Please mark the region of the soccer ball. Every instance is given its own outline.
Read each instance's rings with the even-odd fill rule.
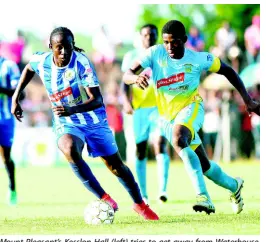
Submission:
[[[114,209],[106,202],[102,200],[97,200],[87,205],[84,211],[84,218],[86,223],[90,225],[106,224],[110,224],[113,223],[114,217]]]

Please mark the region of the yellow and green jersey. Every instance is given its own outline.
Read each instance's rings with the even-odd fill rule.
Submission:
[[[153,81],[149,79],[149,84],[150,84],[148,88],[144,90],[142,90],[138,87],[136,85],[132,85],[132,105],[134,109],[144,108],[148,108],[156,106],[156,99],[153,86]],[[127,52],[123,59],[122,66],[122,71],[124,72],[128,70],[136,60],[140,59],[143,54],[145,54],[145,49],[134,49],[134,50]],[[143,72],[144,75],[144,73],[151,77],[152,76],[151,72],[151,68],[146,68]]]
[[[144,68],[152,68],[152,76],[153,86],[155,90],[156,99],[159,112],[160,115],[169,121],[173,120],[182,109],[193,102],[201,102],[202,99],[198,92],[198,87],[200,83],[200,75],[203,70],[208,71],[217,72],[220,68],[220,60],[212,54],[207,52],[197,52],[192,50],[186,49],[183,58],[179,59],[171,59],[163,45],[156,45],[146,50],[145,54],[139,59],[140,65]]]

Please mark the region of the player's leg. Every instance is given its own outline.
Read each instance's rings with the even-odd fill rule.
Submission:
[[[167,141],[165,137],[161,135],[154,137],[154,148],[157,164],[157,168],[159,187],[159,200],[162,202],[166,202],[168,198],[167,195],[167,185],[169,172],[170,158],[168,154],[166,144],[167,146]]]
[[[146,168],[147,166],[147,159],[146,155],[148,138],[149,138],[149,114],[152,110],[149,108],[141,108],[135,110],[133,116],[133,128],[136,145],[136,154],[135,167],[139,185],[140,187],[141,193],[146,203],[148,203],[147,184],[146,186],[147,174]]]
[[[102,156],[102,158],[108,168],[113,174],[117,176],[119,181],[124,187],[128,192],[134,202],[134,204],[133,209],[147,220],[158,220],[159,218],[149,207],[143,200],[141,195],[140,190],[130,169],[123,162],[118,152],[118,150],[115,154],[106,156]]]
[[[167,188],[168,176],[169,172],[170,158],[167,151],[167,139],[163,136],[164,134],[163,130],[160,124],[160,119],[157,107],[150,113],[149,117],[150,123],[150,134],[153,141],[154,151],[157,164],[157,172],[159,187],[159,201],[162,202],[166,202],[167,200]]]
[[[191,180],[197,195],[197,203],[193,206],[194,210],[199,211],[206,211],[208,214],[215,211],[214,205],[212,203],[206,187],[201,166],[200,161],[197,155],[194,151],[190,146],[191,140],[193,140],[195,136],[195,132],[199,130],[202,125],[204,118],[204,111],[202,103],[192,103],[180,111],[177,115],[172,124],[167,124],[165,128],[166,130],[166,136],[173,147],[180,157],[184,163],[185,168]]]
[[[96,157],[101,157],[111,172],[118,177],[119,182],[121,183],[128,192],[134,202],[134,209],[146,219],[151,220],[159,220],[158,216],[146,205],[142,198],[139,187],[131,171],[123,162],[118,152],[118,149],[113,134],[106,120],[106,122],[99,126],[95,129],[88,128],[86,134],[86,140],[89,147],[88,151],[91,156]],[[109,199],[105,200],[109,202]]]
[[[5,168],[7,172],[9,180],[9,188],[8,197],[8,201],[10,205],[16,205],[17,203],[17,196],[15,180],[15,166],[14,162],[11,158],[11,147],[1,146],[0,147],[0,154],[5,166]]]
[[[14,121],[13,119],[8,122],[9,123],[4,123],[0,124],[1,135],[0,136],[0,155],[4,163],[7,173],[9,181],[8,202],[11,205],[16,205],[17,203],[17,196],[15,178],[15,164],[11,157],[11,148],[13,143],[14,133],[14,129],[15,129],[14,125]]]
[[[65,133],[61,136],[59,138],[57,142],[59,148],[63,153],[68,161],[72,169],[75,174],[81,181],[86,188],[93,193],[96,197],[101,198],[106,194],[89,167],[82,157],[82,152],[84,145],[84,141],[79,137],[74,135],[73,128],[71,130],[67,130],[67,127],[65,127]],[[76,133],[79,135],[77,131]]]
[[[236,178],[236,179],[226,174],[220,167],[217,163],[213,161],[209,161],[209,160],[202,144],[196,148],[195,152],[198,156],[200,160],[203,172],[206,177],[211,180],[216,184],[230,191],[230,199],[232,203],[232,207],[234,212],[238,214],[239,213],[243,210],[243,204],[244,206],[243,200],[241,196],[241,189],[242,191],[244,181],[240,178]]]
[[[147,140],[141,142],[136,144],[136,157],[135,164],[136,172],[138,180],[138,185],[139,183],[141,193],[146,203],[148,203],[147,184],[146,185],[147,175],[147,170],[146,172],[147,164],[147,159],[146,155],[147,145]]]

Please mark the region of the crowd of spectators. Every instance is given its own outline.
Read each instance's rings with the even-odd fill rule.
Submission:
[[[93,62],[97,71],[103,93],[108,116],[108,121],[115,134],[116,139],[123,159],[126,160],[126,141],[124,131],[124,116],[122,108],[122,102],[120,86],[122,74],[120,67],[122,61],[117,59],[116,54],[117,49],[121,46],[121,41],[111,38],[105,26],[102,26],[92,39],[93,52],[88,54]],[[213,44],[210,49],[206,49],[204,34],[197,26],[190,26],[188,33],[188,40],[185,47],[198,51],[209,51],[231,65],[238,74],[248,65],[260,62],[260,17],[256,15],[252,18],[251,25],[246,28],[244,35],[245,49],[238,47],[238,37],[234,29],[231,27],[229,22],[224,21],[221,26],[214,35]],[[231,160],[237,159],[240,156],[248,158],[254,156],[259,159],[260,153],[259,149],[260,135],[260,122],[259,117],[255,115],[249,116],[245,110],[245,106],[238,93],[234,90],[230,90],[229,106],[231,142]],[[202,87],[200,91],[204,101],[206,111],[204,124],[200,134],[209,157],[212,158],[217,148],[217,141],[219,138],[221,118],[221,106],[223,102],[223,92],[228,90],[218,90],[206,89]],[[36,76],[26,89],[26,98],[23,103],[23,107],[25,111],[25,122],[21,125],[36,127],[47,127],[52,125],[52,114],[49,110],[50,106],[45,90],[39,78]],[[18,31],[15,39],[10,42],[6,42],[2,41],[0,47],[0,54],[18,63],[21,69],[23,68],[23,52],[27,43],[21,31]],[[253,97],[259,99],[260,95],[260,83],[255,83],[249,90]]]

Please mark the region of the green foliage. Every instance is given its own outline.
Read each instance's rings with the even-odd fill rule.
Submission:
[[[214,35],[217,30],[221,25],[224,20],[230,21],[229,22],[238,35],[239,45],[243,48],[244,45],[243,40],[244,32],[247,26],[251,25],[251,19],[254,14],[260,14],[260,4],[215,4],[217,5],[209,4],[168,4],[170,5],[164,4],[143,4],[142,12],[139,18],[139,22],[137,26],[137,30],[142,25],[148,23],[155,23],[160,31],[165,23],[171,19],[175,19],[179,20],[184,23],[187,31],[191,25],[195,25],[200,28],[204,35],[206,43],[206,50],[208,50],[210,46],[214,44]],[[162,40],[160,35],[159,43]]]

